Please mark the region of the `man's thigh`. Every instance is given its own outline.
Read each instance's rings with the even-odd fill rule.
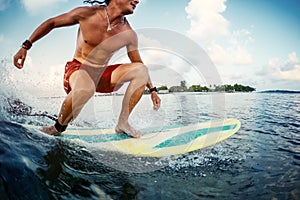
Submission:
[[[137,75],[136,71],[137,72],[140,68],[141,69],[147,68],[141,63],[132,63],[128,64],[124,64],[120,66],[112,72],[111,79],[111,84],[114,85],[120,85],[126,82],[130,81],[136,77]]]
[[[74,72],[73,72],[71,76],[70,75],[69,83],[72,91],[73,90],[88,90],[95,91],[95,85],[93,81],[89,75],[85,70],[78,70]]]

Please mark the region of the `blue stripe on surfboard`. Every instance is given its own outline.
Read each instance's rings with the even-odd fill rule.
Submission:
[[[226,131],[235,129],[238,126],[235,124],[233,125],[220,126],[218,127],[206,128],[188,132],[178,135],[167,140],[161,143],[154,147],[156,149],[169,147],[182,145],[187,144],[201,136],[211,133],[216,132]]]
[[[89,143],[96,143],[105,142],[118,141],[128,139],[132,138],[131,137],[125,134],[122,134],[117,133],[113,134],[105,134],[87,135],[66,135],[68,134],[64,135],[63,134],[59,137],[70,139],[77,139],[85,141]]]
[[[99,134],[88,135],[68,134],[62,134],[58,137],[69,139],[77,139],[82,140],[89,143],[93,143],[110,142],[123,140],[133,138],[125,134],[115,133],[105,134],[101,134],[100,131],[105,129],[93,128],[70,128],[70,130],[99,130]],[[159,132],[162,130],[167,130],[182,127],[182,125],[171,125],[163,128],[152,128],[141,130],[144,136],[145,135],[152,133]]]

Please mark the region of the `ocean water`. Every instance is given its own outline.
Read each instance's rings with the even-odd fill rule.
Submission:
[[[45,111],[53,115],[58,113],[63,97],[59,96],[55,97],[58,93],[55,89],[61,80],[56,80],[44,82],[32,76],[31,70],[15,71],[8,60],[2,60],[0,71],[1,76],[0,83],[0,199],[127,199],[229,199],[300,199],[300,136],[299,132],[300,122],[300,94],[278,93],[183,93],[161,95],[162,106],[159,112],[153,111],[149,95],[144,95],[130,118],[131,124],[140,129],[154,127],[158,128],[170,125],[182,125],[228,118],[235,118],[241,120],[241,128],[235,135],[217,145],[187,154],[157,159],[132,157],[115,153],[100,151],[80,143],[42,134],[38,131],[21,127],[20,123],[39,125],[46,125],[53,124],[52,120],[46,117],[39,117],[34,114],[42,115]],[[97,96],[88,103],[72,125],[105,128],[114,128],[120,111],[122,96]]]
[[[172,200],[181,199],[185,200],[202,199],[300,199],[300,94],[264,93],[182,93],[161,95],[162,107],[159,112],[152,111],[150,98],[145,94],[129,120],[136,128],[159,127],[166,125],[188,124],[198,122],[202,122],[224,118],[238,118],[241,122],[241,128],[235,135],[220,143],[210,147],[187,154],[158,159],[139,158],[107,152],[94,152],[87,146],[74,142],[44,135],[39,132],[22,127],[17,123],[26,123],[38,125],[45,125],[53,122],[45,117],[30,116],[22,115],[26,113],[37,113],[45,111],[56,115],[63,98],[38,98],[33,95],[22,99],[22,103],[18,104],[22,112],[18,113],[12,113],[11,107],[17,98],[2,92],[0,98],[1,103],[0,124],[0,199],[144,199],[168,199]],[[122,96],[113,96],[98,96],[92,99],[82,112],[78,119],[73,122],[73,126],[87,126],[107,128],[114,128],[120,107]]]

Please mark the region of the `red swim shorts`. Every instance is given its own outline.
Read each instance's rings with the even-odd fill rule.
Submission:
[[[94,82],[96,87],[96,92],[103,93],[109,93],[117,90],[122,86],[113,86],[111,83],[111,75],[113,71],[121,65],[122,64],[117,64],[108,66],[101,68],[97,68],[85,65],[79,62],[78,60],[74,59],[73,61],[67,62],[66,67],[65,65],[64,84],[64,90],[65,90],[67,94],[71,91],[71,88],[69,84],[69,79],[72,73],[80,69],[85,70],[89,75]]]

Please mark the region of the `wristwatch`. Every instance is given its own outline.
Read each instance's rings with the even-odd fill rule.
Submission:
[[[158,92],[157,88],[155,87],[149,89],[150,93],[155,92],[153,91]]]

